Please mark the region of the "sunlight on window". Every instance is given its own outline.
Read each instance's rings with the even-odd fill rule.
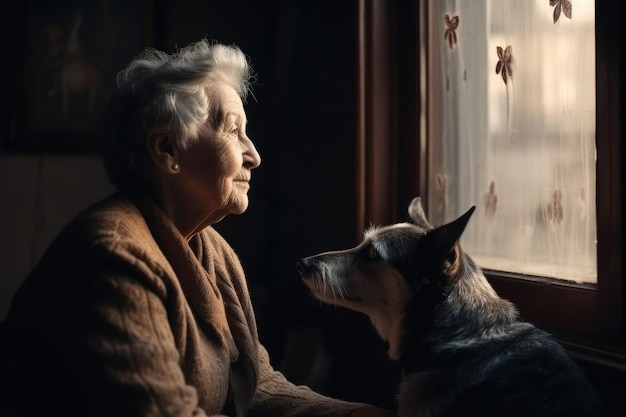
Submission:
[[[473,205],[478,207],[462,240],[463,247],[483,268],[590,283],[596,283],[595,136],[595,21],[593,0],[471,0],[443,1],[431,0],[429,6],[429,134],[429,214],[436,224],[451,220]]]

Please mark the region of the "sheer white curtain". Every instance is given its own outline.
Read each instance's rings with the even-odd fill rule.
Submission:
[[[595,21],[594,0],[430,0],[429,21],[429,214],[436,225],[452,220],[474,204],[477,209],[462,239],[463,248],[484,268],[584,282],[596,283],[595,134]]]

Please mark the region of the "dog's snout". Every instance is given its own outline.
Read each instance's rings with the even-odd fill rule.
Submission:
[[[300,275],[304,275],[312,266],[312,262],[310,258],[303,258],[299,260],[298,260],[296,264],[296,268],[298,272]]]

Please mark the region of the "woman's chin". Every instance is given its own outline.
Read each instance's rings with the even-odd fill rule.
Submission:
[[[249,204],[249,201],[247,195],[240,195],[242,196],[237,196],[229,205],[229,212],[232,214],[240,214],[244,213],[247,209]]]

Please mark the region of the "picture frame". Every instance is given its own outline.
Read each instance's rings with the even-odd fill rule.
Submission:
[[[0,137],[0,152],[59,153],[93,153],[97,151],[102,129],[102,114],[106,103],[115,85],[116,74],[125,67],[138,52],[153,42],[153,5],[151,0],[54,0],[24,0],[17,7],[12,24],[13,53],[10,78],[11,82],[7,128]]]

